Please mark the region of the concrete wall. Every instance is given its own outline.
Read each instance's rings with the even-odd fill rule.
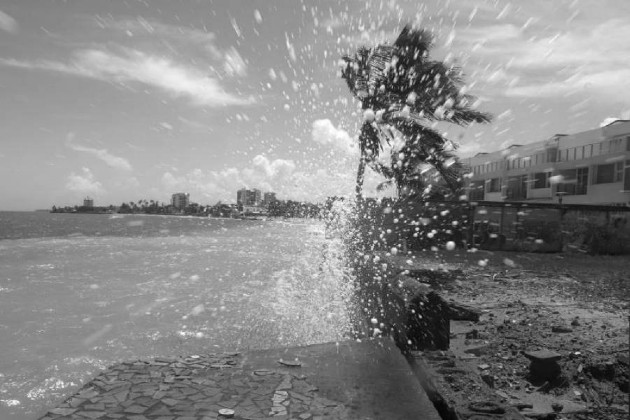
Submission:
[[[407,202],[372,208],[365,227],[370,243],[375,243],[377,249],[389,250],[394,246],[416,250],[429,249],[433,247],[443,248],[448,241],[453,241],[459,246],[473,246],[481,249],[538,252],[558,252],[565,251],[596,252],[618,254],[630,253],[630,211],[623,211],[627,208],[602,207],[591,210],[555,205],[541,205],[514,203],[496,206],[481,203],[473,206],[469,203],[453,202],[438,203],[432,202]]]

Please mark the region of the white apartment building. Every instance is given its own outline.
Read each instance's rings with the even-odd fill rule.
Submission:
[[[467,167],[471,175],[467,180],[467,193],[470,201],[524,201],[575,204],[608,204],[613,205],[630,204],[630,120],[616,120],[606,126],[570,135],[561,134],[555,135],[549,139],[526,145],[513,145],[504,150],[488,153],[480,153],[471,158],[462,159],[462,163]]]
[[[187,193],[174,193],[176,194],[172,194],[171,203],[173,207],[180,210],[185,208],[190,204],[190,200],[189,199],[190,195]]]

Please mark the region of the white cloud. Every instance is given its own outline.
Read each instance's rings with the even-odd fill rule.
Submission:
[[[69,175],[67,179],[66,188],[71,191],[78,192],[84,194],[96,194],[103,193],[104,191],[101,183],[95,180],[93,174],[89,168],[83,167],[81,173],[77,174],[73,172]]]
[[[322,119],[318,120],[315,120],[312,125],[312,139],[317,143],[343,151],[346,155],[353,155],[358,153],[358,148],[351,136],[344,130],[335,127],[329,119]]]
[[[106,81],[119,83],[132,82],[140,83],[157,88],[175,97],[186,97],[195,105],[217,107],[235,105],[245,105],[253,103],[253,99],[241,97],[225,92],[216,79],[210,77],[201,69],[175,62],[168,58],[151,55],[132,49],[122,49],[120,54],[102,50],[91,49],[77,51],[69,63],[43,60],[30,62],[11,59],[0,59],[1,65],[23,68],[53,71]]]
[[[105,149],[97,149],[74,144],[70,141],[68,141],[67,146],[73,150],[81,152],[87,153],[101,160],[109,166],[113,168],[129,171],[133,169],[131,165],[127,159],[114,155],[110,153]]]
[[[618,96],[620,91],[626,91],[630,89],[630,69],[618,69],[614,70],[592,71],[579,72],[570,76],[563,80],[546,82],[535,82],[525,85],[518,85],[505,89],[506,96],[525,97],[549,98],[582,93],[592,96],[597,97],[615,98],[628,101],[627,98]]]
[[[16,20],[12,17],[1,10],[0,11],[0,30],[3,30],[7,32],[15,34],[18,30],[18,24]]]
[[[290,160],[278,159],[271,161],[266,157],[262,155],[257,155],[252,162],[255,168],[259,169],[267,178],[282,177],[289,176],[295,170],[296,166],[294,162]]]
[[[202,49],[204,54],[208,53],[211,59],[221,62],[224,72],[229,76],[245,76],[247,72],[247,66],[245,61],[234,47],[223,50],[216,46],[216,37],[214,33],[188,26],[174,25],[163,23],[156,20],[139,17],[135,19],[127,19],[117,20],[113,18],[98,18],[97,22],[100,26],[124,32],[127,36],[138,37],[144,36],[152,39],[159,38],[164,38],[182,48],[196,47]]]
[[[626,41],[630,36],[630,19],[622,17],[595,24],[591,22],[576,21],[569,27],[559,27],[554,33],[548,28],[539,31],[510,24],[464,28],[460,31],[457,41],[462,50],[484,60],[485,65],[478,65],[477,77],[498,89],[497,93],[515,97],[553,97],[576,94],[584,94],[607,101],[612,97],[619,98],[619,92],[630,89],[630,71],[627,65],[627,58],[630,54],[630,45]],[[626,97],[619,99],[630,102]]]

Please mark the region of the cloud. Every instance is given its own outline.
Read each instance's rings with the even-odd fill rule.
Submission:
[[[235,105],[245,105],[253,103],[253,99],[237,96],[224,91],[217,79],[209,77],[205,72],[200,69],[175,62],[168,58],[146,54],[137,50],[125,48],[118,54],[109,51],[92,49],[76,51],[69,63],[45,60],[35,61],[23,61],[11,59],[0,59],[0,65],[22,68],[53,71],[68,74],[105,81],[121,83],[131,82],[140,83],[157,88],[175,97],[184,97],[188,99],[195,105],[201,106],[220,107]]]
[[[113,18],[102,18],[97,18],[97,24],[102,27],[124,32],[127,36],[138,37],[146,36],[152,40],[156,38],[164,38],[171,42],[178,44],[178,50],[192,48],[201,48],[204,54],[208,53],[211,59],[221,62],[224,72],[229,76],[245,76],[247,72],[247,66],[245,61],[234,47],[223,50],[216,46],[216,37],[214,33],[186,26],[166,24],[156,20],[143,18],[117,20]]]
[[[266,157],[262,155],[258,155],[252,160],[253,166],[261,171],[269,178],[288,176],[295,170],[296,166],[294,162],[290,160],[278,159],[271,161]]]
[[[131,171],[133,169],[131,165],[127,159],[114,155],[110,153],[105,149],[97,149],[74,144],[68,141],[67,146],[73,150],[81,152],[87,153],[101,160],[106,163],[110,167],[127,171]]]
[[[626,90],[630,89],[630,69],[618,69],[614,70],[592,71],[579,72],[570,76],[563,80],[546,82],[535,82],[525,85],[516,85],[505,89],[505,96],[522,97],[550,98],[580,93],[587,94],[591,96],[618,97],[620,90]]]
[[[15,34],[18,30],[18,24],[16,20],[12,17],[4,12],[0,10],[0,30],[3,30],[7,32]]]
[[[459,29],[456,43],[464,51],[470,51],[471,55],[484,60],[484,65],[479,65],[477,78],[486,82],[497,89],[497,93],[512,97],[529,97],[533,98],[554,97],[575,94],[583,94],[606,100],[612,96],[619,97],[619,92],[630,89],[630,74],[626,57],[630,56],[630,44],[624,41],[630,37],[630,18],[613,18],[597,24],[587,21],[573,21],[570,27],[563,29],[560,24],[553,33],[550,28],[528,28],[510,23],[499,25],[495,24]]]
[[[341,151],[348,155],[352,155],[358,153],[358,148],[351,136],[345,130],[336,128],[329,119],[322,119],[318,120],[315,120],[312,125],[312,138],[315,142],[325,146],[331,147]]]
[[[96,194],[103,193],[104,191],[101,183],[95,180],[93,174],[89,168],[83,167],[81,173],[77,174],[73,172],[69,175],[67,179],[66,188],[71,191],[87,194],[87,193]]]

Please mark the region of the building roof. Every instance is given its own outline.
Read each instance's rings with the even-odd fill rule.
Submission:
[[[630,120],[624,119],[614,119],[616,120],[609,122],[611,123],[604,124],[603,127],[607,127],[613,125],[626,122],[629,122]]]

